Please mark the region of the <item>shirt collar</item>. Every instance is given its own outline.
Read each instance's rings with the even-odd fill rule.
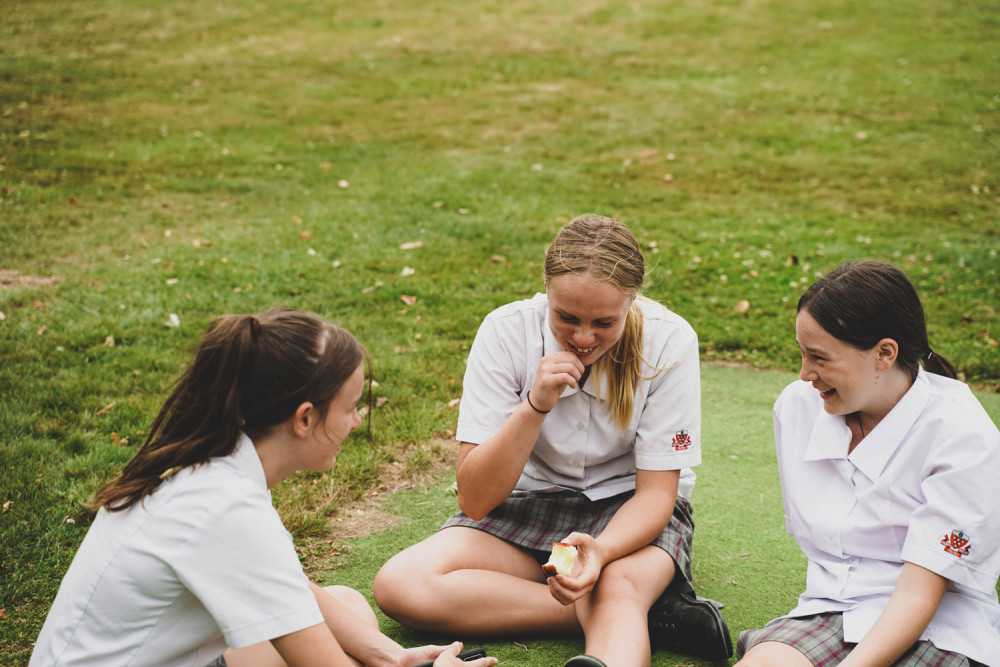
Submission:
[[[545,314],[542,322],[543,332],[543,341],[542,356],[555,351],[560,351],[564,350],[553,334],[549,322],[549,311],[546,300]],[[594,376],[593,369],[584,384],[583,392],[595,398],[601,395],[600,390],[606,389],[606,378],[602,375],[599,379]],[[581,390],[581,389],[567,386],[559,398],[570,396]]]
[[[831,415],[823,410],[817,415],[805,454],[804,460],[847,459],[872,481],[879,478],[924,408],[930,396],[930,385],[925,371],[921,368],[912,386],[871,432],[867,434],[863,442],[848,455],[847,451],[850,440],[850,430],[843,415]]]
[[[931,392],[929,380],[925,371],[920,368],[916,379],[909,389],[890,411],[866,437],[862,444],[853,451],[848,458],[870,479],[874,481],[879,478],[909,432],[928,402]]]
[[[252,441],[245,433],[241,433],[236,447],[232,455],[232,459],[240,471],[249,479],[259,485],[262,489],[267,490],[266,476],[260,458]]]

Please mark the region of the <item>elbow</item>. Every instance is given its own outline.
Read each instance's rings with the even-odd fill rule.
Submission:
[[[468,517],[476,521],[482,520],[489,512],[493,508],[487,508],[480,502],[476,502],[477,499],[468,497],[468,494],[464,494],[459,490],[458,501],[459,509]]]

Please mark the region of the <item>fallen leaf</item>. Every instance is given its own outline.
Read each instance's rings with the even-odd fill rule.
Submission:
[[[180,321],[178,316],[174,313],[170,313],[164,325],[171,328],[176,328],[180,326]]]
[[[112,410],[116,404],[115,402],[112,402],[100,410],[95,414],[98,416],[104,416],[108,414]]]
[[[739,300],[735,305],[733,309],[737,314],[744,314],[749,311],[750,305],[749,301],[745,300]]]
[[[0,619],[5,620],[7,619],[7,615],[5,609],[0,609]]]
[[[302,239],[307,240],[312,238],[312,233],[308,231],[302,231],[298,236]]]
[[[301,217],[297,216],[293,216],[292,220],[294,224],[299,225],[303,222],[302,221]]]
[[[339,268],[342,264],[340,260],[334,260],[332,263],[333,268]]]
[[[423,240],[418,240],[416,241],[406,242],[401,244],[399,247],[403,250],[409,250],[421,247],[423,246]]]
[[[505,263],[507,260],[505,256],[497,254],[493,254],[490,259],[494,262],[497,263]]]
[[[340,179],[337,184],[339,188],[343,189],[347,189],[349,186],[349,182],[345,179]]]
[[[400,275],[405,277],[406,276],[410,276],[415,274],[416,270],[409,266],[405,266],[402,270]]]
[[[454,398],[450,400],[449,400],[447,405],[449,409],[452,409],[457,406],[461,402],[461,398],[460,397],[458,398]]]
[[[317,256],[318,254],[316,250],[312,248],[307,249],[307,254],[311,256]]]
[[[67,518],[66,521],[67,524],[75,525],[75,520],[72,518]]]
[[[319,165],[323,169],[328,169],[332,168],[332,163],[330,162],[324,162]]]
[[[106,346],[110,347],[114,347],[116,343],[115,339],[113,335],[108,335],[104,341],[103,345]]]
[[[166,285],[171,286],[175,285],[179,282],[179,278],[169,278],[165,281]]]
[[[46,332],[47,328],[47,326],[43,325],[37,331],[37,335],[41,336],[42,335]]]
[[[110,435],[111,440],[117,445],[120,445],[122,441],[121,437],[115,432],[111,432]]]
[[[384,406],[390,400],[386,397],[381,397],[381,396],[376,398],[375,404],[376,408],[380,408]]]
[[[0,322],[2,322],[6,320],[6,316],[4,312],[2,311],[0,311]]]
[[[3,514],[7,513],[10,509],[13,503],[13,501],[12,500],[8,500],[3,504],[1,513]]]
[[[401,300],[408,306],[413,306],[418,300],[418,296],[402,295]]]

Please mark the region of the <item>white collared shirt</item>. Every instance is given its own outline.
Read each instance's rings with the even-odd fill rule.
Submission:
[[[924,567],[950,580],[938,611],[920,638],[992,666],[1000,665],[1000,607],[995,589],[1000,571],[1000,432],[965,384],[920,370],[911,389],[849,455],[851,434],[843,416],[826,414],[817,391],[808,382],[797,381],[786,387],[774,406],[774,427],[787,528],[809,560],[806,588],[790,617],[825,612],[843,611],[845,641],[860,642],[887,605],[905,561]]]
[[[688,323],[656,302],[640,298],[639,303],[644,316],[642,354],[645,362],[636,388],[633,413],[627,429],[619,428],[600,396],[606,396],[606,378],[588,378],[582,389],[567,387],[545,421],[516,488],[524,490],[553,490],[563,488],[578,490],[594,500],[635,489],[635,468],[646,470],[682,470],[679,495],[689,499],[696,479],[690,467],[701,463],[700,385],[697,336]],[[493,436],[523,401],[534,380],[543,355],[562,350],[549,328],[547,296],[539,293],[535,297],[498,308],[485,318],[470,349],[456,434],[459,441],[480,445]]]
[[[272,505],[261,462],[250,439],[243,435],[234,453],[176,473],[142,502],[117,513],[101,508],[67,572],[35,646],[30,666],[87,666],[152,665],[203,667],[217,658],[229,646],[239,648],[323,623],[323,618],[295,552],[293,542]]]

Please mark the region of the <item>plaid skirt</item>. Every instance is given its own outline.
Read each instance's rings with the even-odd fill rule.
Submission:
[[[581,493],[569,490],[552,493],[515,490],[512,495],[481,520],[475,521],[460,511],[448,519],[442,527],[464,526],[479,529],[507,542],[531,551],[540,562],[544,562],[554,542],[561,541],[574,531],[596,536],[601,533],[621,506],[635,494],[631,491],[608,498],[592,501]],[[666,551],[687,579],[691,580],[691,559],[694,525],[691,506],[687,499],[677,496],[671,521],[659,536],[649,543]]]
[[[736,650],[736,658],[741,659],[747,651],[758,643],[770,641],[786,644],[798,650],[817,667],[834,667],[842,662],[856,645],[847,643],[843,639],[842,613],[830,613],[799,618],[782,618],[772,622],[762,629],[744,630],[739,634]],[[938,649],[931,642],[924,640],[916,643],[894,663],[893,667],[976,667],[982,664],[955,653]]]

